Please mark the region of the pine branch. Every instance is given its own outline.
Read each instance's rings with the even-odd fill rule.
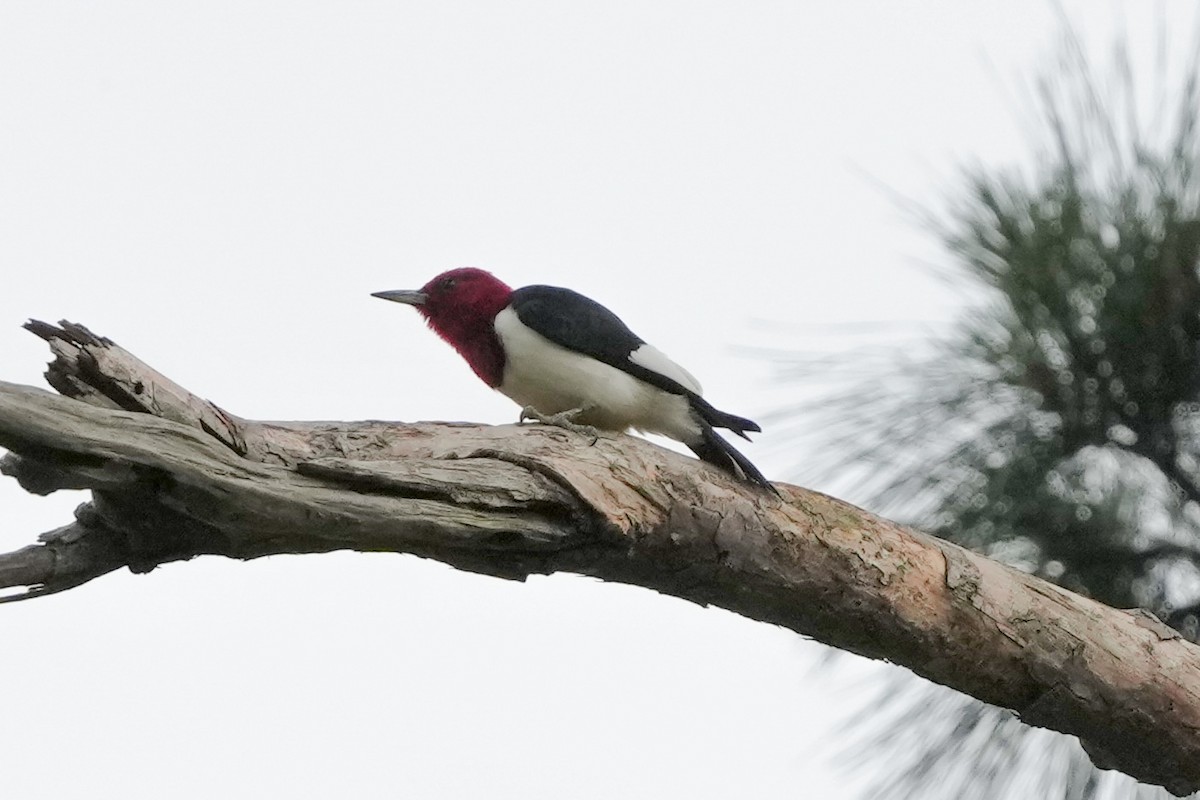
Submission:
[[[910,531],[825,495],[780,484],[781,498],[734,481],[705,465],[629,436],[603,436],[597,442],[544,426],[482,426],[435,423],[261,423],[239,419],[186,391],[117,346],[79,326],[30,323],[57,354],[49,379],[69,397],[0,382],[0,444],[12,451],[1,467],[33,492],[89,487],[94,497],[73,523],[43,538],[45,542],[0,557],[0,587],[31,586],[23,597],[67,589],[124,565],[141,572],[161,563],[209,554],[238,558],[347,549],[410,553],[506,579],[562,571],[635,584],[788,628],[845,650],[901,664],[932,680],[1017,712],[1025,722],[1080,736],[1096,763],[1183,794],[1200,789],[1200,650],[1152,617],[1112,609],[932,537]]]

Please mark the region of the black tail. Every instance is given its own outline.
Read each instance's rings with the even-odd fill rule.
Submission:
[[[714,430],[706,419],[701,421],[702,439],[698,442],[688,444],[689,448],[702,460],[712,464],[742,480],[768,489],[778,495],[780,494],[752,463]],[[726,418],[745,424],[744,430],[759,431],[759,427],[750,421],[720,412],[715,412]],[[742,430],[726,425],[741,435]]]
[[[749,442],[746,432],[761,432],[761,427],[751,420],[718,410],[698,395],[691,394],[689,399],[693,408],[703,420],[713,427],[728,429]]]

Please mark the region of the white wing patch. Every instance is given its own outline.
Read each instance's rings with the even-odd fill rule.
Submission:
[[[658,349],[648,344],[644,344],[629,354],[629,360],[636,364],[673,380],[698,395],[702,394],[702,387],[696,378],[685,369],[673,361]]]

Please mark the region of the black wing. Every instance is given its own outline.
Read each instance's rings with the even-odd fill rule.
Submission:
[[[570,289],[539,285],[533,285],[514,290],[510,304],[522,323],[550,341],[570,350],[586,355],[673,394],[693,394],[675,380],[631,361],[629,355],[646,342],[632,332],[622,320],[602,305]]]
[[[744,437],[744,431],[760,431],[759,426],[752,421],[719,411],[697,394],[670,377],[631,361],[630,354],[645,344],[618,316],[600,304],[570,289],[535,284],[515,290],[510,302],[521,323],[552,342],[570,350],[581,353],[629,374],[667,392],[686,396],[699,415],[712,425],[727,428]]]

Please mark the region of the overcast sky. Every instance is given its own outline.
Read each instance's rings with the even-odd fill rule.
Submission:
[[[369,298],[370,291],[416,287],[451,266],[483,266],[512,284],[567,284],[601,301],[699,378],[717,407],[755,418],[802,389],[780,386],[748,346],[809,347],[825,327],[850,322],[936,323],[953,317],[964,301],[922,269],[939,252],[894,196],[932,204],[953,184],[956,165],[1028,160],[1028,79],[1060,34],[1049,2],[441,2],[6,2],[0,11],[0,379],[41,386],[47,347],[18,327],[27,318],[76,320],[115,340],[181,384],[244,417],[275,419],[515,420],[517,408],[487,387],[406,308]],[[881,668],[843,659],[836,676],[812,666],[824,648],[785,631],[641,590],[566,575],[508,584],[404,556],[339,554],[237,562],[206,558],[135,576],[123,571],[58,596],[0,608],[0,793],[13,798],[487,797],[492,798],[852,798],[861,781],[831,764],[836,726],[856,700],[851,678]],[[1195,28],[1190,5],[1072,1],[1062,7],[1087,40],[1103,43],[1120,28],[1146,53],[1161,14],[1173,30]],[[29,498],[9,478],[0,482],[0,550],[13,550],[66,521],[83,494]],[[744,451],[772,478],[806,459],[803,445],[772,441],[770,428]]]

